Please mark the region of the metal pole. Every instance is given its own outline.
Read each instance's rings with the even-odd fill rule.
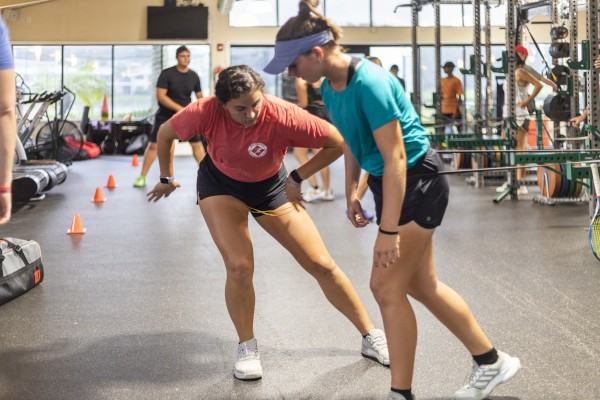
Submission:
[[[482,110],[481,103],[481,22],[480,18],[481,4],[481,0],[473,0],[474,26],[474,36],[473,40],[474,54],[474,107],[475,129],[475,134],[481,134],[481,129],[482,121],[481,114]]]
[[[491,25],[490,6],[488,0],[485,3],[485,40],[486,62],[486,69],[485,73],[486,79],[486,93],[485,116],[486,135],[492,135],[492,121],[493,103],[492,72],[492,62],[491,39]]]
[[[577,19],[578,11],[578,0],[570,0],[570,21],[569,34],[570,46],[569,44],[570,51],[569,56],[571,60],[578,60],[578,17]],[[579,74],[578,70],[572,70],[571,72],[572,86],[573,92],[570,98],[570,109],[572,118],[576,116],[579,112]],[[570,124],[568,137],[577,137],[579,128]]]
[[[412,0],[412,29],[411,33],[413,60],[412,58],[413,70],[413,94],[412,99],[414,108],[419,116],[421,115],[421,108],[420,89],[419,85],[420,79],[419,50],[417,42],[417,33],[419,4],[419,0]]]
[[[509,59],[505,82],[505,102],[507,115],[503,115],[511,121],[515,121],[516,114],[515,105],[516,96],[515,89],[516,80],[515,75],[515,61],[516,57],[515,48],[517,31],[516,26],[516,13],[519,0],[506,0],[506,23],[505,40]],[[515,185],[517,181],[516,170],[511,170],[508,174],[508,181],[513,190],[511,194],[511,199],[518,199]],[[516,130],[514,130],[512,123],[507,123],[507,130],[508,138],[516,140]]]
[[[588,0],[587,15],[587,34],[590,45],[590,61],[591,63],[588,82],[588,106],[589,110],[588,123],[598,129],[600,121],[600,103],[598,97],[598,90],[600,83],[599,70],[593,67],[594,61],[600,53],[598,48],[600,44],[599,37],[598,4],[598,0]],[[600,141],[591,134],[591,148],[600,148]]]
[[[436,90],[435,103],[436,121],[440,121],[439,116],[441,116],[441,103],[442,99],[441,82],[441,50],[440,7],[440,0],[434,0],[434,15],[435,21],[434,32],[434,36],[435,44],[434,42],[435,52],[435,78]]]

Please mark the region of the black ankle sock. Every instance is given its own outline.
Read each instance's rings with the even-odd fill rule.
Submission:
[[[484,365],[494,364],[498,359],[497,349],[493,348],[490,351],[480,355],[474,355],[473,358],[474,360],[479,366]]]
[[[392,387],[391,390],[393,392],[398,393],[404,396],[406,400],[412,400],[412,391],[409,387],[409,389],[396,389]]]

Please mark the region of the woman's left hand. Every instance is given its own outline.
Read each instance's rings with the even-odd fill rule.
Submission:
[[[155,202],[159,200],[163,197],[167,197],[181,185],[176,181],[172,181],[174,182],[166,184],[162,183],[157,183],[153,190],[147,193],[148,201],[152,201]]]
[[[383,234],[379,232],[375,243],[373,257],[373,266],[386,268],[394,263],[400,256],[400,235],[391,235]]]

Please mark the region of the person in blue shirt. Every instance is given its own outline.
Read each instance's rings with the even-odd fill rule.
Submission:
[[[16,96],[14,64],[10,42],[7,28],[3,20],[0,17],[0,225],[7,223],[11,217],[12,201],[11,196],[12,170],[13,166],[17,133],[16,132],[16,121],[15,110]]]
[[[358,179],[361,168],[370,174],[368,184],[374,196],[379,227],[373,250],[373,265],[370,285],[381,311],[389,346],[391,373],[391,387],[387,400],[413,400],[412,382],[417,336],[416,319],[408,297],[416,299],[428,308],[464,345],[474,358],[474,368],[469,383],[454,394],[455,399],[485,399],[497,384],[510,380],[520,368],[520,359],[496,350],[475,319],[464,300],[452,289],[437,279],[432,239],[436,227],[440,225],[448,202],[449,189],[447,179],[438,173],[443,167],[440,157],[430,148],[428,139],[417,114],[396,77],[374,64],[345,54],[337,43],[341,36],[341,30],[317,11],[318,0],[302,0],[299,4],[299,14],[287,21],[278,31],[274,57],[264,69],[266,73],[277,74],[287,69],[289,74],[314,83],[324,76],[321,92],[332,121],[345,139],[344,147],[348,217],[353,226],[360,228],[368,224],[356,194]]]

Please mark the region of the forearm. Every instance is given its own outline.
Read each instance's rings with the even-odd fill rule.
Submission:
[[[9,187],[12,182],[12,171],[14,160],[16,137],[16,125],[14,109],[9,107],[0,114],[0,186],[5,187]]]
[[[165,95],[166,96],[161,96],[159,99],[159,103],[164,107],[176,112],[177,112],[185,107],[180,105],[167,96]]]
[[[352,154],[347,145],[344,145],[344,154],[345,176],[345,185],[346,197],[349,202],[354,198],[354,196],[358,196],[357,192],[361,170],[360,166]]]
[[[541,81],[546,84],[550,86],[555,90],[558,88],[556,83],[551,80],[547,78],[542,76]]]
[[[160,172],[160,177],[170,177],[174,175],[173,166],[173,153],[171,149],[174,145],[174,138],[168,134],[168,131],[161,126],[158,133],[157,138],[157,154],[159,162]]]
[[[306,179],[319,171],[324,168],[328,166],[336,160],[341,156],[343,152],[341,147],[325,147],[320,150],[307,162],[296,169],[297,173],[299,174],[302,179]]]
[[[404,155],[396,160],[385,161],[385,163],[382,181],[383,195],[383,207],[380,226],[383,230],[396,231],[399,220],[400,220],[401,210],[405,195],[406,181],[406,160]]]

